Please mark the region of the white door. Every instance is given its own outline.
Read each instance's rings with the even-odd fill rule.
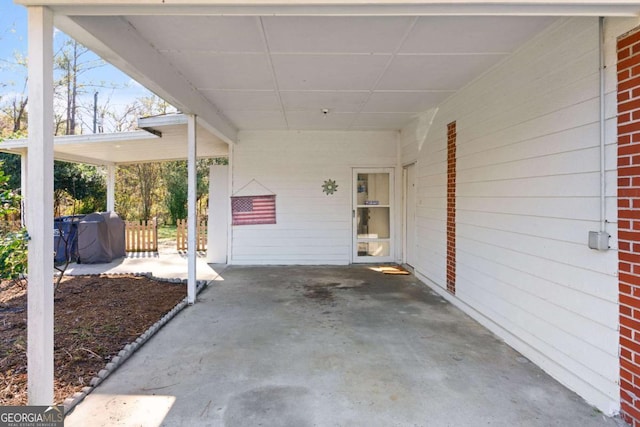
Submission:
[[[392,168],[381,168],[377,169],[353,169],[353,262],[390,262],[394,260],[393,211],[393,186],[394,180]]]
[[[405,225],[404,229],[405,235],[405,263],[411,266],[415,266],[416,246],[416,232],[416,198],[415,175],[415,165],[413,164],[404,168],[405,178]]]

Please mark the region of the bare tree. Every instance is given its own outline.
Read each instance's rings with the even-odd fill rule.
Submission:
[[[137,113],[139,117],[158,115],[162,115],[176,112],[175,106],[174,107],[166,101],[152,93],[150,96],[140,98],[136,100],[138,112]]]
[[[154,196],[157,189],[160,183],[160,173],[161,169],[159,163],[144,163],[135,165],[139,181],[139,186],[141,198],[141,215],[143,220],[148,220],[152,217],[152,213],[151,213],[155,197]]]
[[[108,126],[109,129],[114,132],[123,132],[132,130],[136,128],[137,114],[139,110],[137,101],[126,105],[121,109],[114,108],[110,104],[110,99],[108,99],[103,105],[98,108],[98,110],[103,126]]]
[[[80,95],[85,94],[89,88],[94,88],[101,85],[89,83],[82,80],[82,75],[94,69],[104,66],[105,62],[103,60],[90,58],[91,51],[73,39],[70,38],[64,42],[55,56],[54,62],[56,71],[60,77],[56,82],[54,90],[57,98],[63,105],[64,115],[63,113],[64,121],[60,120],[60,116],[55,122],[64,123],[64,134],[69,135],[75,135],[78,131],[79,99]],[[61,130],[56,126],[56,131]]]
[[[23,96],[19,97],[15,96],[11,103],[11,117],[13,121],[13,132],[15,133],[21,131],[23,128],[23,122],[25,118],[26,114],[26,108],[28,100],[28,96]]]
[[[28,97],[22,94],[16,94],[10,96],[6,102],[4,102],[0,108],[1,119],[3,130],[0,134],[16,134],[26,130],[27,107]]]
[[[3,88],[10,85],[18,89],[10,95],[5,97],[5,101],[0,104],[0,111],[3,117],[4,132],[16,133],[26,130],[26,122],[28,97],[25,95],[27,86],[27,62],[25,57],[18,52],[15,52],[12,61],[4,60],[4,67],[17,71],[24,76],[21,79],[20,83],[13,82],[0,84]]]

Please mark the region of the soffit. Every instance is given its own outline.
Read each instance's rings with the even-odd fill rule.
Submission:
[[[410,118],[441,103],[458,90],[503,60],[562,16],[626,16],[638,16],[640,5],[634,0],[590,1],[567,0],[551,2],[544,0],[513,1],[509,0],[395,1],[375,0],[359,3],[336,0],[301,0],[267,4],[262,0],[248,0],[230,3],[223,0],[175,0],[138,2],[89,0],[17,0],[25,5],[46,4],[56,13],[56,25],[186,113],[197,114],[208,127],[225,141],[234,143],[238,130],[281,129],[388,130],[402,128]]]
[[[453,93],[498,63],[554,21],[552,17],[534,17],[440,16],[436,17],[370,16],[329,17],[325,16],[268,17],[252,16],[149,16],[131,15],[123,17],[145,41],[164,57],[225,117],[239,129],[286,129],[379,130],[400,129],[415,115],[436,106]],[[330,110],[326,116],[322,109]]]

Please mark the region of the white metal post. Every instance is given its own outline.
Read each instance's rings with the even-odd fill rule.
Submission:
[[[196,161],[197,157],[196,146],[196,115],[188,115],[188,157],[188,217],[187,226],[188,234],[187,239],[188,243],[187,248],[188,268],[187,291],[187,299],[189,304],[195,303],[196,295],[196,253],[197,249],[196,242],[197,213],[196,212],[197,190],[197,168]]]
[[[116,165],[110,163],[107,167],[107,198],[106,211],[111,212],[115,212],[115,192],[116,170]]]
[[[28,167],[27,188],[28,200],[26,221],[30,240],[28,246],[28,319],[27,330],[28,334],[27,351],[28,373],[28,404],[33,405],[49,405],[53,403],[54,369],[54,350],[53,239],[53,43],[53,12],[45,7],[33,6],[28,8],[28,62],[29,119],[28,128]]]

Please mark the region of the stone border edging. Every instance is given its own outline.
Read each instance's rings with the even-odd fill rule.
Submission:
[[[72,396],[66,398],[63,403],[65,416],[71,412],[75,407],[79,403],[120,366],[170,320],[188,305],[186,297],[177,304],[159,320],[152,325],[133,342],[128,344],[113,357],[97,375],[90,380],[89,386],[84,387],[82,391],[74,393]],[[152,280],[176,284],[186,284],[188,279],[171,279],[155,277],[150,273],[110,273],[109,276],[129,276],[146,277]],[[196,294],[198,294],[210,283],[206,280],[196,280]],[[89,274],[81,276],[100,276],[103,274]]]

